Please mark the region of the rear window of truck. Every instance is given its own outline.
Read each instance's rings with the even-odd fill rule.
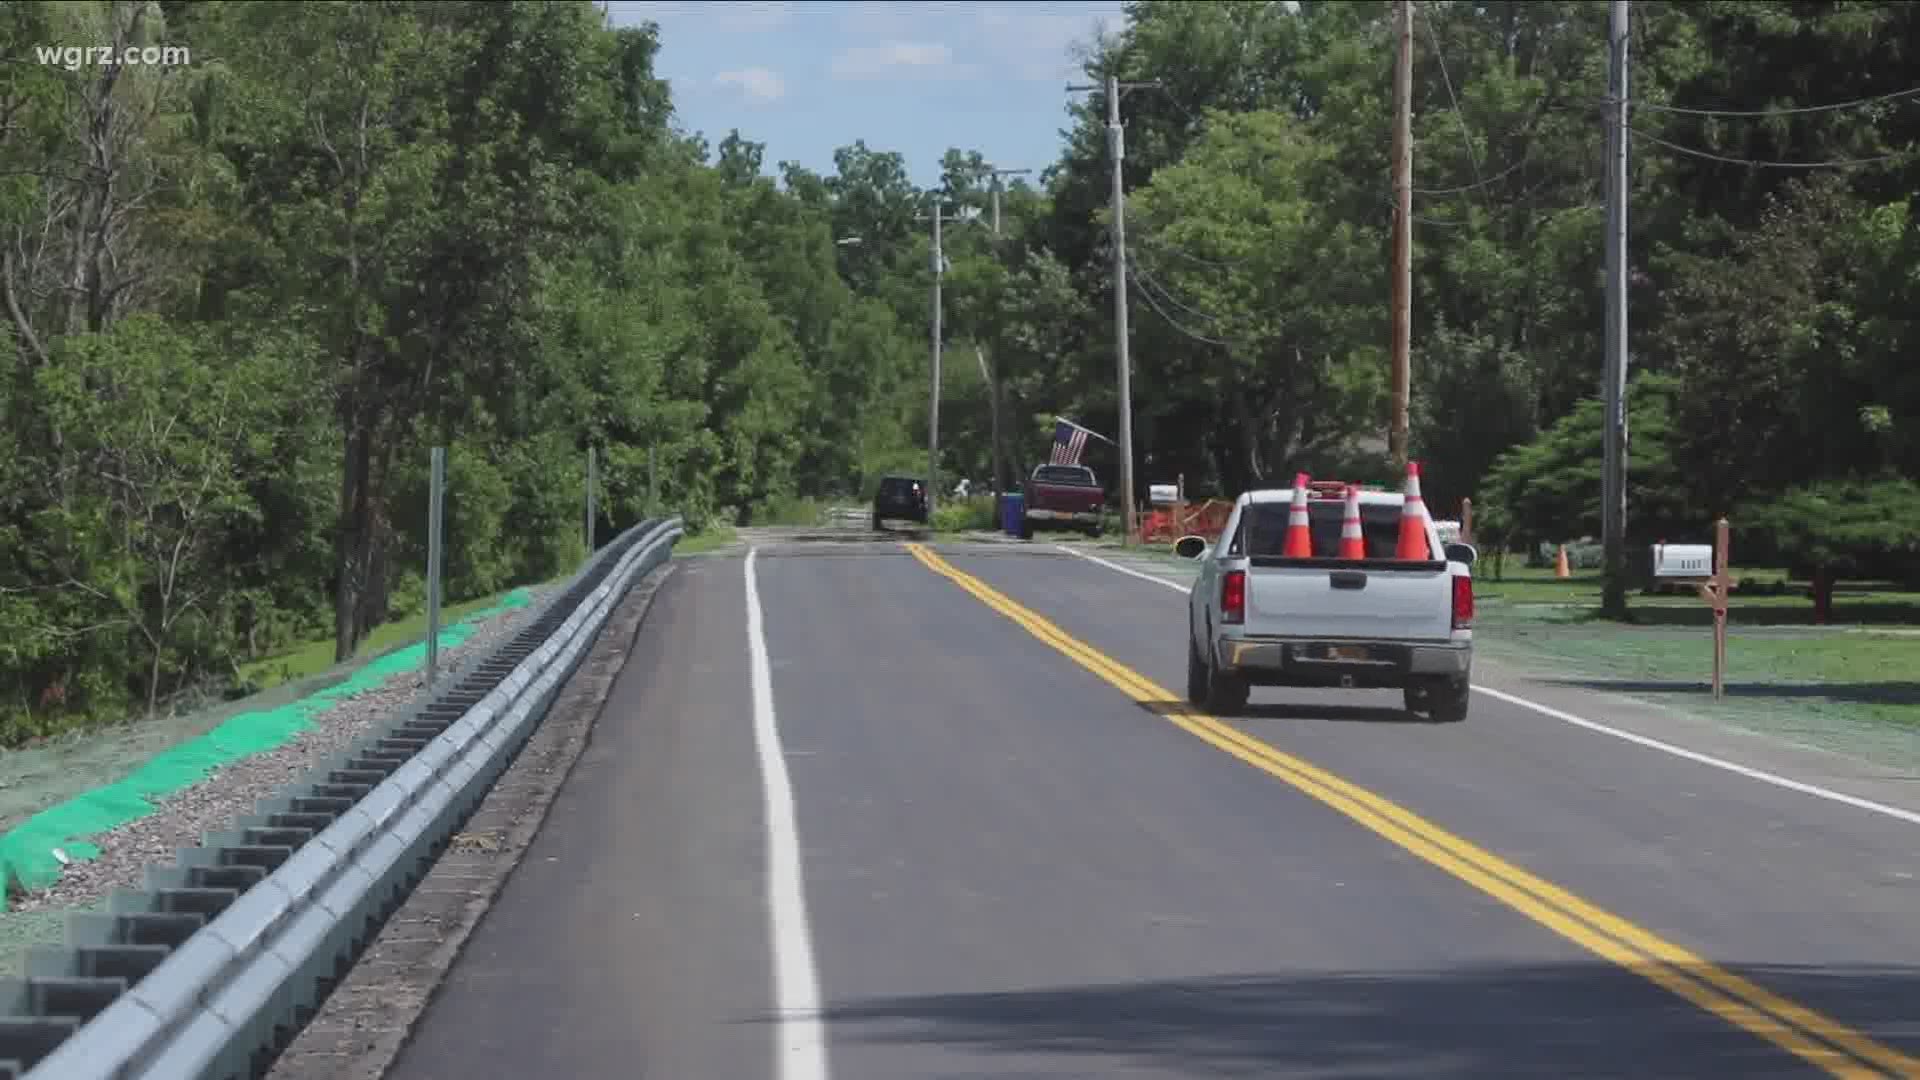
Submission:
[[[1089,485],[1094,483],[1091,471],[1087,469],[1062,466],[1045,466],[1037,470],[1034,478],[1037,483],[1049,483]]]
[[[1229,556],[1282,557],[1291,506],[1286,503],[1256,503],[1248,506],[1228,551]],[[1394,505],[1363,505],[1361,509],[1362,530],[1369,559],[1392,559],[1396,556],[1401,508]],[[1314,558],[1336,558],[1339,552],[1344,502],[1332,500],[1309,501],[1309,523]]]

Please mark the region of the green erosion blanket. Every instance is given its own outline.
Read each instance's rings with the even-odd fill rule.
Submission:
[[[368,662],[341,683],[270,710],[238,713],[212,730],[162,752],[125,777],[43,810],[0,836],[0,872],[11,886],[0,897],[3,906],[15,887],[31,891],[47,888],[58,879],[62,865],[53,852],[57,848],[76,861],[98,857],[98,846],[80,841],[154,813],[155,801],[189,787],[229,763],[279,747],[312,726],[313,718],[349,697],[378,687],[391,677],[424,666],[427,649],[424,640]],[[441,649],[457,647],[478,630],[480,622],[531,602],[531,589],[519,589],[507,594],[499,603],[439,632]]]

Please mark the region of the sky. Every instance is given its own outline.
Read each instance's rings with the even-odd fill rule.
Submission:
[[[863,138],[871,149],[901,152],[914,183],[923,188],[938,184],[940,158],[949,147],[979,151],[998,168],[1032,168],[1031,180],[1060,157],[1070,82],[1085,82],[1072,47],[1090,41],[1100,24],[1115,32],[1123,23],[1120,0],[901,0],[889,3],[836,0],[684,0],[677,2],[611,0],[606,5],[615,25],[660,24],[662,45],[655,72],[670,82],[679,125],[716,145],[735,127],[749,140],[766,144],[764,167],[771,175],[785,159],[830,176],[835,149]]]

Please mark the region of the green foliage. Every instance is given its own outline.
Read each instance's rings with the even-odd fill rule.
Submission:
[[[982,212],[993,203],[984,147],[948,151],[936,192],[916,190],[902,155],[858,141],[837,151],[831,176],[768,160],[751,133],[677,133],[654,28],[612,30],[586,2],[0,4],[0,44],[165,40],[194,50],[190,67],[124,69],[0,65],[0,272],[11,372],[0,391],[0,743],[158,706],[319,636],[350,655],[379,621],[422,607],[429,448],[448,448],[447,583],[450,602],[566,573],[584,556],[585,454],[598,453],[597,539],[668,511],[708,538],[748,523],[812,524],[827,501],[870,498],[881,474],[928,475],[928,197]],[[1920,476],[1920,226],[1912,211],[1920,110],[1881,106],[1734,117],[1699,110],[1789,108],[1871,97],[1903,85],[1920,6],[1766,2],[1637,8],[1631,234],[1630,526],[1635,543],[1701,534],[1728,512],[1750,554],[1770,545],[1834,567],[1903,566],[1915,528],[1898,486]],[[1126,26],[1086,50],[1088,75],[1166,80],[1124,102],[1137,480],[1229,496],[1294,471],[1395,483],[1385,452],[1391,207],[1387,4],[1127,4]],[[1605,97],[1604,4],[1540,0],[1522,5],[1416,5],[1412,428],[1430,502],[1447,513],[1470,494],[1482,534],[1529,547],[1597,532],[1602,304],[1597,104]],[[939,483],[1023,478],[1046,454],[1054,414],[1117,435],[1105,100],[1076,99],[1064,157],[1038,187],[1017,180],[1001,192],[998,234],[983,219],[946,228]],[[938,527],[993,527],[991,500],[942,501]],[[1883,163],[1828,172],[1747,167],[1715,159],[1809,162],[1891,156]],[[1096,442],[1087,460],[1118,498],[1114,450]],[[1887,523],[1885,546],[1859,535],[1877,512]]]
[[[1475,504],[1475,532],[1501,547],[1531,548],[1540,544],[1557,544],[1600,535],[1603,405],[1589,397],[1537,439],[1505,452],[1489,468]],[[1635,511],[1629,520],[1629,536],[1636,542],[1651,543],[1664,537],[1711,536],[1712,517],[1690,498],[1686,478],[1675,465],[1670,417],[1680,388],[1676,378],[1644,373],[1630,382],[1628,399],[1630,413],[1629,500]]]
[[[162,35],[209,60],[186,69],[130,68],[121,79],[27,63],[0,71],[0,148],[19,169],[0,177],[0,248],[21,255],[0,266],[20,378],[0,387],[0,743],[166,705],[320,635],[334,636],[336,657],[357,651],[377,624],[424,608],[429,448],[447,448],[445,588],[450,603],[570,572],[584,555],[585,451],[599,453],[598,537],[602,542],[648,515],[675,512],[714,535],[743,520],[815,520],[821,495],[854,491],[868,468],[910,449],[918,420],[907,387],[924,359],[921,310],[903,322],[894,302],[920,292],[893,269],[912,250],[914,193],[886,154],[847,157],[842,175],[823,179],[790,170],[786,191],[757,178],[759,149],[736,136],[711,168],[698,144],[670,132],[667,87],[653,75],[654,31],[606,29],[592,4],[168,4],[172,26],[151,5],[15,5],[0,12],[0,38],[20,52],[35,42]],[[834,231],[859,221],[880,260],[864,296],[843,280]],[[901,226],[890,249],[879,218]]]
[[[1796,574],[1831,580],[1838,578],[1889,580],[1911,587],[1920,582],[1920,486],[1906,478],[1883,477],[1869,480],[1850,479],[1816,483],[1742,509],[1738,520],[1744,534],[1768,543]]]
[[[819,526],[825,524],[829,503],[815,498],[786,495],[774,497],[752,508],[749,514],[749,524],[757,526]]]
[[[971,496],[964,498],[946,498],[933,511],[930,524],[933,530],[940,532],[993,531],[998,529],[999,523],[995,500],[991,497]]]

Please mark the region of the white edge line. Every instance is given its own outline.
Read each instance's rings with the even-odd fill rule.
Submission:
[[[1775,786],[1882,815],[1912,824],[1920,824],[1920,813],[1800,781],[1689,749],[1651,737],[1602,724],[1498,689],[1474,684],[1472,690],[1565,723]],[[1171,580],[1131,569],[1101,558],[1077,551],[1066,545],[1056,545],[1060,550],[1121,573],[1186,593],[1191,588]]]
[[[1191,585],[1178,583],[1169,579],[1135,570],[1075,549],[1066,544],[1055,545],[1059,550],[1123,574],[1170,588],[1187,595],[1191,589]]]
[[[775,1058],[778,1076],[785,1080],[826,1080],[828,1075],[826,1043],[819,1008],[820,994],[805,897],[794,798],[776,721],[755,564],[757,548],[749,547],[744,568],[748,646],[750,657],[754,731],[765,796],[767,856],[767,894],[774,973],[774,995],[777,1014]]]

